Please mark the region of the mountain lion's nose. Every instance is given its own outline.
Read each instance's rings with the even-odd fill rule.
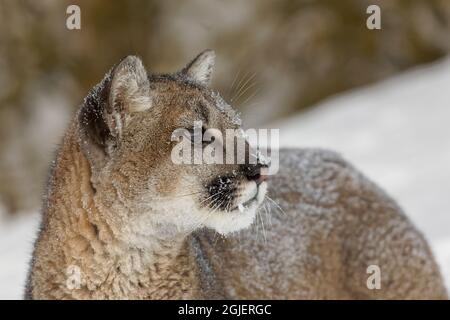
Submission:
[[[268,170],[266,166],[259,164],[251,166],[247,166],[245,175],[247,179],[251,181],[255,181],[258,185],[267,179],[267,174]]]

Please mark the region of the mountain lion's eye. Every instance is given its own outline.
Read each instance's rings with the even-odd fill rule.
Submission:
[[[201,132],[199,129],[201,128],[192,128],[188,129],[190,136],[188,137],[192,143],[195,143],[197,141],[204,143],[203,142],[203,137],[206,131],[206,128],[202,127]]]

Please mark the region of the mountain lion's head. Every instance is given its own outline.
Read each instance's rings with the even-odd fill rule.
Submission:
[[[173,74],[156,75],[148,74],[140,59],[134,56],[128,56],[112,69],[98,85],[94,87],[86,98],[78,115],[79,137],[80,146],[91,167],[91,180],[95,201],[100,201],[103,207],[110,209],[101,213],[114,227],[120,235],[137,243],[152,234],[163,238],[180,232],[187,233],[206,226],[224,234],[245,228],[251,224],[258,208],[264,199],[266,190],[265,173],[266,167],[258,162],[251,164],[175,164],[172,158],[173,149],[179,141],[173,141],[173,132],[181,127],[191,134],[183,138],[194,140],[194,122],[201,121],[203,133],[208,131],[224,149],[225,129],[240,129],[240,124],[234,110],[216,93],[209,88],[215,56],[213,51],[207,50],[200,54],[182,70]],[[215,137],[213,132],[222,133],[224,137]]]

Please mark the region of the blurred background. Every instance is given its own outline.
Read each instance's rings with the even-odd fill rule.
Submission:
[[[147,1],[42,1],[0,0],[0,298],[20,298],[32,242],[35,236],[41,197],[48,167],[68,121],[87,93],[115,63],[128,54],[140,55],[150,72],[175,72],[205,48],[215,49],[217,56],[213,86],[240,111],[247,127],[280,128],[282,146],[332,148],[341,153],[391,194],[398,201],[431,242],[444,274],[450,279],[450,124],[450,62],[446,56],[450,50],[450,0],[315,0],[243,1],[239,0]],[[375,4],[381,8],[381,30],[370,30],[366,28],[367,6]],[[81,8],[81,30],[68,30],[66,9],[73,3]]]

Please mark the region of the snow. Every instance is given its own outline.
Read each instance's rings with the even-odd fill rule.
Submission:
[[[28,263],[30,259],[39,221],[39,216],[35,213],[22,213],[13,219],[4,215],[0,210],[0,300],[9,299],[21,299],[23,296],[28,268]]]
[[[450,60],[445,60],[435,64],[413,70],[377,84],[343,94],[329,99],[310,111],[273,124],[269,127],[280,128],[281,146],[314,147],[322,147],[336,150],[382,187],[399,202],[406,212],[428,238],[446,279],[447,287],[450,287],[450,190],[450,127],[448,123],[450,118]],[[9,219],[0,209],[0,299],[21,299],[34,238],[35,238],[39,219],[37,214],[24,214]]]

